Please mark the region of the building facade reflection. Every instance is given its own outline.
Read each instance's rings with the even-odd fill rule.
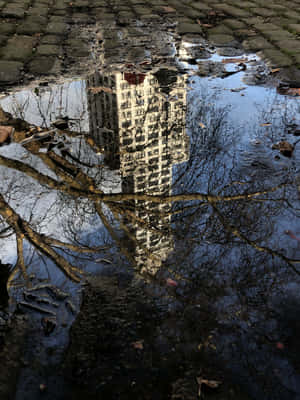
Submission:
[[[104,153],[107,164],[113,169],[119,169],[122,180],[122,189],[124,193],[145,193],[155,195],[170,195],[172,190],[173,166],[188,160],[189,148],[189,143],[186,131],[186,78],[170,70],[161,70],[155,74],[123,73],[119,72],[102,74],[98,72],[89,77],[87,86],[90,121],[90,133]],[[136,263],[141,270],[145,269],[147,273],[155,274],[174,247],[171,232],[171,204],[167,203],[161,204],[134,200],[127,203],[129,215],[125,219],[127,235],[132,243],[131,249]]]

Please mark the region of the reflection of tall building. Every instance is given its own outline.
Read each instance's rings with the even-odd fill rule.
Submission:
[[[90,131],[98,145],[102,147],[109,165],[113,168],[120,168],[123,191],[129,193],[145,193],[155,195],[171,195],[172,177],[172,165],[188,160],[188,142],[185,129],[186,97],[185,77],[176,75],[172,70],[162,70],[156,74],[117,73],[104,74],[96,73],[88,79],[88,96],[90,112]],[[169,232],[171,219],[170,212],[171,204],[133,201],[127,205],[131,213],[129,228],[135,242],[134,247],[135,260],[139,266],[143,266],[153,273],[157,271],[173,247],[172,238]]]

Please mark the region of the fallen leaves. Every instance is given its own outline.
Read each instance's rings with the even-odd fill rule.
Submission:
[[[144,340],[140,340],[132,343],[133,348],[140,350],[143,350],[144,348]]]
[[[265,122],[267,123],[261,123],[260,126],[263,127],[267,127],[273,125],[269,122]]]
[[[167,278],[166,281],[167,286],[173,287],[177,287],[178,285],[178,283],[174,280],[170,278]]]
[[[283,343],[279,342],[276,343],[276,348],[280,350],[283,350],[285,347]]]
[[[10,217],[14,214],[13,213],[11,209],[7,209],[6,208],[5,213],[8,217]]]
[[[213,380],[209,380],[201,377],[197,377],[196,379],[198,384],[198,397],[201,398],[202,385],[204,384],[205,385],[213,389],[218,388],[222,382],[221,381]]]
[[[162,8],[164,12],[171,13],[176,12],[176,11],[173,7],[167,6],[163,6]]]
[[[199,126],[203,129],[207,128],[206,127],[206,125],[204,123],[200,122],[199,121]]]
[[[10,126],[0,125],[0,145],[5,143],[9,138],[10,136],[13,132],[13,128]]]
[[[288,89],[286,94],[292,96],[300,96],[300,88],[290,88]]]
[[[0,123],[6,123],[7,121],[7,117],[5,113],[1,107],[0,108]]]
[[[236,92],[237,93],[242,91],[246,89],[246,87],[239,87],[237,88],[233,88],[229,90],[232,92]]]
[[[43,383],[42,382],[39,386],[40,391],[43,392],[47,389],[47,386]]]
[[[277,92],[282,95],[286,95],[296,97],[300,96],[300,91],[299,82],[296,83],[298,84],[280,84],[277,88]]]
[[[88,144],[92,146],[95,145],[95,142],[93,138],[89,137],[86,141]]]
[[[212,28],[214,25],[207,23],[202,23],[198,18],[197,22],[199,25],[205,28]]]
[[[222,62],[224,64],[234,63],[235,64],[246,63],[248,62],[248,58],[225,58],[227,59],[223,59]]]
[[[279,150],[281,154],[287,157],[291,157],[294,150],[294,146],[290,143],[286,141],[281,141],[277,143],[272,145],[272,149],[274,149]]]
[[[282,69],[280,68],[274,68],[276,69],[271,69],[270,72],[272,74],[274,74],[280,71]]]
[[[44,330],[45,335],[48,336],[53,332],[57,325],[57,321],[55,316],[51,316],[53,317],[43,317],[41,321],[42,325],[42,326]]]

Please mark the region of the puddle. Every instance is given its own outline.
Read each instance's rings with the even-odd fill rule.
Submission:
[[[267,72],[261,61],[254,55],[223,56],[195,50],[196,44],[185,44],[179,54],[182,58],[170,67],[158,66],[151,70],[148,63],[125,66],[125,70],[97,71],[86,79],[21,91],[0,100],[0,106],[7,113],[2,124],[14,126],[14,133],[0,146],[1,197],[0,260],[13,266],[10,282],[11,308],[17,307],[31,316],[34,332],[27,350],[28,367],[23,369],[16,398],[21,399],[27,390],[30,399],[40,398],[39,385],[49,372],[49,364],[59,363],[68,341],[68,331],[80,307],[81,295],[80,281],[87,276],[120,273],[143,277],[153,294],[165,302],[174,315],[183,315],[192,305],[201,309],[208,303],[217,321],[211,328],[209,339],[197,338],[196,352],[211,351],[213,358],[224,364],[233,381],[242,385],[254,399],[295,399],[300,397],[299,364],[292,355],[299,350],[294,338],[300,331],[293,315],[298,313],[300,252],[299,207],[300,185],[299,156],[300,107],[298,97],[280,95],[271,85],[249,85],[257,80],[266,83]],[[57,382],[63,386],[63,381],[49,377],[47,397],[62,398],[65,389],[55,391]],[[179,318],[175,318],[174,335],[191,334],[180,329]],[[285,316],[290,301],[294,308]],[[187,64],[190,54],[195,63]]]

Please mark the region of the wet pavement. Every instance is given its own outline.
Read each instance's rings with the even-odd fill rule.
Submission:
[[[88,1],[49,3],[2,3],[0,79],[3,85],[0,100],[0,265],[11,267],[8,281],[9,315],[3,298],[2,326],[13,315],[27,322],[21,365],[16,362],[20,355],[20,344],[16,345],[13,358],[7,357],[11,344],[4,338],[0,348],[5,365],[13,365],[17,387],[0,386],[5,397],[19,400],[83,398],[140,399],[300,399],[299,332],[300,237],[299,210],[300,188],[300,112],[297,61],[297,4],[289,2],[263,5],[253,2],[239,4],[158,2],[151,5],[133,1],[126,5]]]
[[[271,1],[266,4],[260,0],[244,2],[229,0],[223,2],[211,1],[196,2],[171,0],[167,2],[160,0],[150,3],[133,0],[125,4],[118,1],[92,0],[38,0],[34,1],[18,0],[13,2],[1,1],[0,6],[1,25],[0,30],[0,85],[23,84],[39,77],[56,77],[91,71],[103,63],[103,58],[109,53],[121,54],[128,44],[131,53],[143,53],[137,47],[137,42],[144,42],[144,47],[151,52],[152,42],[151,36],[159,34],[161,56],[167,55],[168,51],[164,43],[164,36],[171,34],[181,36],[193,34],[208,39],[214,45],[224,47],[242,47],[247,51],[260,51],[262,57],[266,59],[273,68],[281,68],[290,79],[299,79],[300,50],[299,41],[300,1]]]

